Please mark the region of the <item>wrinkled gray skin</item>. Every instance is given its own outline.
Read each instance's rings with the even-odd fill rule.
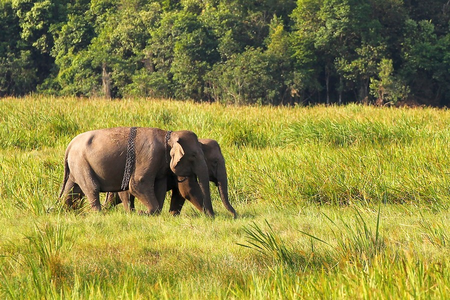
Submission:
[[[225,161],[217,141],[210,139],[199,139],[207,163],[209,176],[209,180],[215,183],[218,188],[221,199],[223,204],[230,213],[236,218],[237,214],[235,210],[231,205],[228,198],[228,189],[227,174],[225,165]],[[186,199],[190,201],[197,209],[202,210],[203,203],[201,195],[201,190],[195,176],[184,177],[168,176],[167,191],[172,190],[172,194],[170,208],[170,213],[174,215],[179,215]],[[134,210],[134,197],[130,196],[128,192],[122,192],[117,194],[113,193],[108,194],[105,204],[107,206],[116,205],[123,202],[126,210]]]
[[[210,216],[214,216],[210,197],[208,169],[203,153],[202,148],[194,132],[188,131],[173,131],[166,143],[167,131],[155,128],[138,128],[135,141],[136,156],[135,169],[129,181],[129,193],[136,197],[146,206],[148,214],[159,213],[162,208],[167,187],[167,177],[172,171],[175,175],[183,177],[194,176],[198,178],[198,184],[201,191],[199,197],[202,201],[202,210]],[[130,127],[120,127],[118,128],[103,129],[86,132],[79,135],[72,140],[67,148],[65,156],[65,175],[60,197],[65,197],[66,205],[70,207],[74,205],[74,201],[85,194],[93,209],[98,211],[102,210],[99,198],[99,192],[121,192],[121,185],[125,167],[128,139]]]

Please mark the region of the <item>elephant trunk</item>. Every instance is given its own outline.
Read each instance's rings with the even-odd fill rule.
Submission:
[[[198,182],[203,195],[203,209],[206,214],[212,217],[214,217],[214,213],[213,211],[210,193],[208,168],[205,161],[203,159],[202,161],[198,167],[196,172],[195,172],[198,179]]]
[[[237,214],[235,210],[232,206],[229,201],[228,194],[228,185],[227,176],[225,168],[219,168],[217,174],[217,184],[220,196],[223,204],[227,210],[233,214],[234,218],[236,218]]]

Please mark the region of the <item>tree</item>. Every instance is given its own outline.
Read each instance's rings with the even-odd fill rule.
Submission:
[[[378,79],[374,78],[371,78],[370,89],[371,94],[376,98],[376,105],[392,105],[396,104],[399,100],[403,100],[407,99],[409,92],[409,87],[405,86],[398,77],[395,76],[394,73],[393,61],[390,59],[382,59],[379,65],[379,72]]]
[[[269,62],[266,56],[261,49],[249,48],[242,53],[233,56],[225,62],[214,65],[212,71],[208,73],[207,79],[208,79],[209,92],[213,100],[225,103],[231,103],[239,105],[248,104],[270,104],[273,100],[276,92],[269,88],[273,82],[268,70]]]
[[[439,70],[444,69],[447,74],[449,65],[444,65],[444,53],[441,52],[442,48],[439,47],[439,40],[436,34],[434,25],[429,21],[421,21],[417,22],[410,19],[405,22],[405,36],[402,51],[402,63],[399,72],[404,79],[406,83],[411,89],[411,94],[413,94],[416,101],[420,103],[429,103],[435,105],[440,105],[443,88],[448,84],[443,81],[444,77],[439,76],[438,74],[443,75]]]
[[[273,97],[269,100],[271,104],[277,105],[282,103],[285,104],[293,104],[293,99],[296,97],[297,87],[294,81],[293,66],[293,53],[290,41],[290,35],[285,29],[282,19],[276,16],[274,16],[270,24],[270,28],[269,35],[266,41],[267,45],[267,49],[265,53],[269,61],[268,71],[272,79],[272,84],[266,88],[272,90]]]
[[[315,46],[316,32],[318,26],[322,26],[322,23],[318,16],[322,1],[312,0],[299,0],[297,3],[297,8],[292,12],[293,30],[291,34],[291,46],[293,53],[294,64],[293,71],[293,81],[295,88],[295,94],[299,95],[302,101],[309,101],[314,97],[315,99],[310,102],[315,102],[319,100],[322,87],[319,81],[319,77],[322,69],[322,60],[323,56],[318,52]]]
[[[196,15],[181,11],[174,25],[173,32],[177,32],[174,47],[174,56],[170,71],[173,75],[173,80],[176,91],[175,96],[182,99],[190,98],[200,100],[205,98],[204,89],[204,76],[210,69],[212,64],[218,60],[219,56],[216,49],[218,44]]]
[[[18,18],[21,29],[21,40],[26,46],[30,54],[33,64],[32,69],[36,69],[38,77],[38,81],[35,85],[41,83],[52,73],[54,64],[54,58],[49,54],[54,45],[53,33],[66,21],[68,1],[64,0],[58,0],[54,1],[46,0],[33,1],[29,0],[13,0],[13,7]]]
[[[343,91],[356,91],[355,101],[361,101],[367,100],[370,77],[377,75],[377,66],[379,62],[385,55],[385,40],[381,33],[382,26],[378,20],[371,15],[372,9],[370,1],[344,0],[325,0],[321,1],[305,0],[300,0],[296,9],[292,15],[295,22],[295,31],[293,35],[298,40],[294,41],[295,57],[299,65],[312,70],[305,74],[322,78],[327,105],[337,98],[337,103],[342,103]],[[314,81],[309,80],[309,85],[314,87]],[[332,92],[337,92],[337,96],[332,96]]]
[[[0,96],[11,95],[22,95],[34,90],[38,80],[37,75],[37,71],[34,64],[31,53],[26,45],[21,40],[21,29],[19,23],[19,19],[13,9],[12,2],[8,1],[0,1],[0,30],[2,33],[0,36]]]
[[[140,69],[145,67],[147,61],[144,49],[151,36],[149,30],[158,19],[160,9],[158,4],[143,5],[140,1],[97,1],[91,3],[86,12],[69,16],[69,20],[57,34],[57,40],[53,52],[59,69],[58,80],[62,88],[62,94],[74,94],[88,96],[102,96],[107,98],[118,97],[135,93],[133,85],[133,79]]]
[[[92,70],[91,58],[88,57],[87,48],[91,41],[94,35],[94,28],[89,16],[84,15],[69,15],[67,23],[63,25],[61,29],[55,33],[55,44],[52,50],[52,55],[55,59],[56,66],[58,67],[58,73],[55,79],[61,89],[59,93],[65,95],[90,96],[91,92],[98,89],[96,74]]]

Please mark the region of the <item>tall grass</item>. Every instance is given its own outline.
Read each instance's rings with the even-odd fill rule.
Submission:
[[[385,247],[385,240],[380,234],[380,220],[381,206],[380,204],[376,221],[376,224],[373,229],[357,209],[354,215],[354,222],[350,223],[346,221],[340,216],[340,224],[325,215],[324,215],[334,228],[330,228],[332,235],[332,240],[327,241],[312,234],[301,230],[299,232],[311,238],[311,254],[315,253],[314,242],[318,241],[330,247],[329,251],[324,255],[330,258],[337,264],[345,261],[346,262],[360,264],[370,264],[373,258],[381,254]],[[265,231],[256,223],[244,228],[248,244],[238,244],[241,246],[255,250],[262,254],[266,258],[291,267],[298,267],[299,263],[305,263],[304,254],[299,256],[292,248],[292,246],[287,246],[285,241],[281,239],[266,220],[265,223],[269,230]],[[298,264],[295,260],[300,260]],[[324,260],[324,265],[328,264]]]
[[[263,231],[261,227],[254,223],[248,227],[244,227],[244,231],[247,237],[247,243],[250,245],[242,244],[238,245],[256,250],[265,256],[278,262],[283,264],[292,265],[293,263],[293,256],[291,252],[280,239],[276,234],[267,220],[265,222],[268,228],[268,232]]]
[[[445,283],[448,279],[450,274],[442,268],[448,267],[448,259],[443,265],[438,261],[424,259],[417,255],[417,248],[404,249],[396,243],[390,242],[388,238],[382,236],[380,224],[381,211],[380,206],[377,214],[373,220],[369,220],[357,209],[353,215],[353,224],[339,216],[339,222],[325,215],[326,220],[332,225],[331,235],[327,238],[321,238],[300,230],[300,232],[311,239],[311,248],[307,251],[296,249],[293,245],[293,241],[282,240],[269,223],[265,222],[268,230],[264,231],[259,225],[253,224],[245,228],[248,244],[240,245],[260,252],[267,263],[273,261],[277,263],[270,271],[269,280],[262,280],[258,275],[253,278],[256,288],[247,290],[251,294],[250,298],[256,295],[258,299],[266,297],[279,299],[318,298],[326,297],[343,299],[348,298],[381,298],[389,297],[398,299],[409,298],[421,298],[442,299],[448,297],[450,291],[448,287],[438,287],[437,282]],[[446,248],[440,239],[432,239],[438,241],[437,246]],[[443,232],[438,228],[438,237],[442,238]],[[325,245],[321,250],[314,242]],[[426,232],[431,232],[427,226]],[[333,277],[336,281],[330,282]],[[303,276],[297,276],[301,272]]]
[[[10,274],[8,275],[2,270],[2,287],[8,297],[12,299],[25,299],[29,297],[38,298],[45,298],[58,296],[58,290],[66,279],[68,271],[63,263],[65,252],[70,251],[72,239],[68,226],[64,223],[59,222],[55,224],[47,223],[41,224],[35,224],[32,234],[25,236],[26,244],[22,250],[14,253],[7,257],[9,261]],[[25,272],[26,276],[18,280],[14,281],[9,278],[11,274],[16,274]],[[15,270],[15,266],[20,267],[20,271]]]
[[[128,99],[113,101],[31,96],[19,99],[0,99],[0,272],[0,297],[6,299],[254,299],[346,299],[351,298],[450,299],[449,234],[450,114],[449,110],[376,108],[356,105],[336,107],[229,107],[216,104],[147,99]],[[61,202],[57,197],[62,182],[64,150],[71,139],[79,133],[89,130],[115,126],[148,126],[172,130],[191,129],[201,138],[214,138],[220,143],[228,169],[230,200],[241,217],[233,220],[222,205],[217,190],[212,187],[213,205],[218,214],[214,221],[206,218],[187,203],[179,217],[173,218],[168,212],[167,203],[161,216],[147,217],[125,213],[121,206],[98,214],[88,211],[69,212],[61,209]]]

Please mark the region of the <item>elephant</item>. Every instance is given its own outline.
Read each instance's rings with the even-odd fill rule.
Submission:
[[[99,192],[118,192],[129,189],[130,194],[136,197],[146,206],[148,214],[158,214],[162,209],[167,188],[167,177],[173,172],[176,176],[185,177],[194,176],[198,178],[199,192],[203,211],[210,216],[214,216],[210,195],[208,169],[202,148],[195,133],[187,130],[177,131],[167,131],[157,128],[135,127],[117,127],[113,128],[94,130],[79,134],[69,144],[65,152],[64,173],[64,179],[60,194],[60,198],[64,196],[66,205],[72,207],[74,203],[70,191],[76,197],[80,197],[84,194],[88,199],[92,208],[97,211],[101,211],[101,205],[99,199]],[[134,158],[134,163],[130,163],[129,156]],[[129,177],[125,176],[128,170]]]
[[[212,139],[199,139],[207,163],[209,176],[209,180],[217,186],[223,204],[228,211],[236,218],[237,214],[235,210],[230,203],[228,199],[228,185],[225,161],[219,145],[217,141]],[[175,176],[168,176],[167,191],[172,190],[171,202],[169,212],[173,215],[179,215],[186,199],[190,201],[197,209],[202,210],[201,190],[194,175],[182,178]],[[105,202],[106,206],[113,206],[123,202],[126,210],[134,210],[134,197],[127,192],[109,193]]]

